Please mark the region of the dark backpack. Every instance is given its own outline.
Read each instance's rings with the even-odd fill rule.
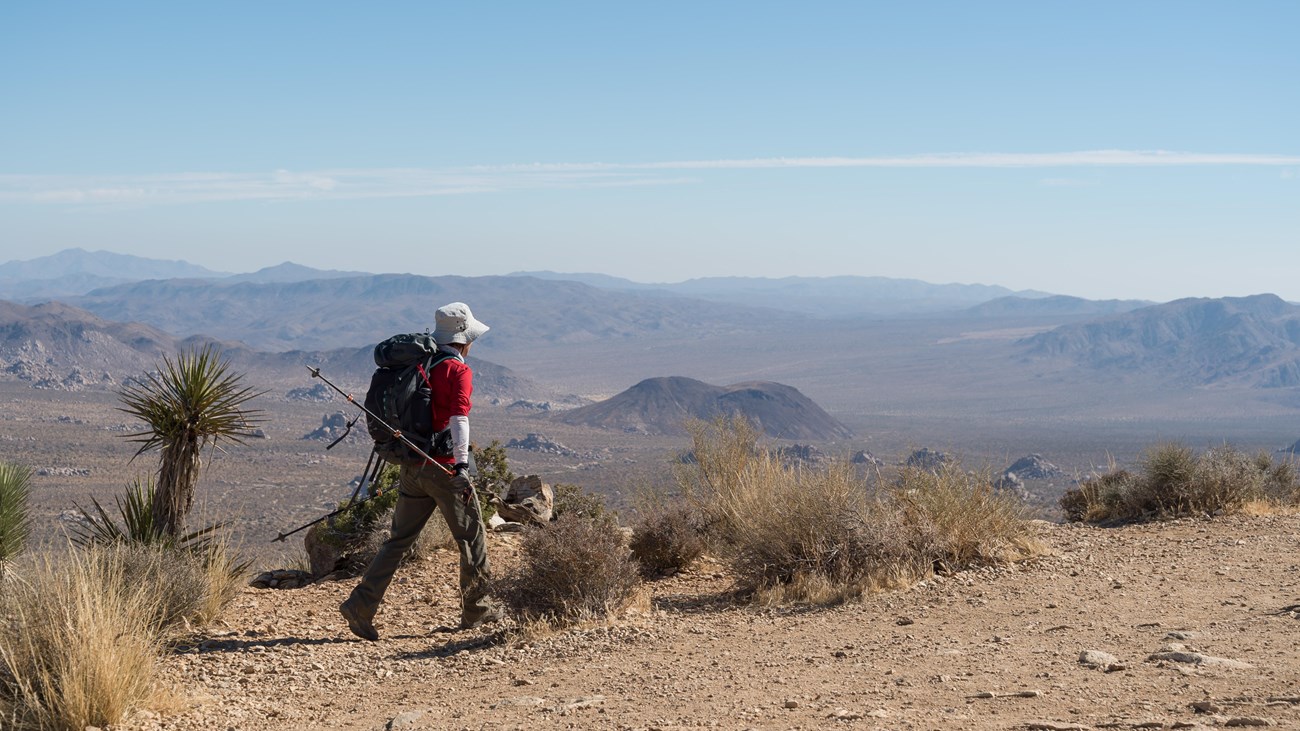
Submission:
[[[438,351],[435,341],[426,333],[396,335],[378,344],[373,352],[377,367],[363,402],[367,410],[381,419],[383,425],[367,414],[367,428],[375,444],[375,451],[382,460],[399,465],[418,466],[424,463],[424,458],[397,439],[388,427],[400,430],[404,436],[431,457],[451,457],[451,436],[448,428],[434,435],[432,420],[432,397],[429,378],[435,365],[453,356]]]

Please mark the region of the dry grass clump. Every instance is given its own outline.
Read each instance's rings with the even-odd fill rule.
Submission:
[[[1184,445],[1169,443],[1150,447],[1144,456],[1140,475],[1118,469],[1086,482],[1064,494],[1060,502],[1068,520],[1095,522],[1135,521],[1249,511],[1253,513],[1266,512],[1268,506],[1278,507],[1300,503],[1300,481],[1291,462],[1275,463],[1268,453],[1262,452],[1252,457],[1230,446],[1212,448],[1199,455]]]
[[[645,506],[634,526],[630,546],[633,556],[639,564],[644,575],[668,575],[686,569],[704,554],[706,546],[703,534],[704,527],[699,513],[683,501],[664,503]]]
[[[921,534],[931,538],[929,549],[935,556],[936,567],[954,570],[977,565],[988,565],[1018,560],[1041,553],[1043,548],[1033,535],[1027,508],[1019,498],[993,489],[989,477],[963,471],[953,463],[946,463],[933,472],[915,467],[902,469],[897,480],[898,498],[906,507],[910,520]]]
[[[242,584],[223,548],[214,548],[215,555],[199,555],[155,545],[101,544],[72,551],[58,562],[48,556],[6,577],[0,604],[0,718],[9,718],[19,728],[76,730],[120,723],[131,711],[156,704],[155,666],[164,644],[181,631],[215,618]]]
[[[555,626],[565,626],[585,621],[602,619],[620,612],[632,602],[640,585],[637,569],[625,541],[624,534],[615,521],[608,519],[589,520],[576,515],[562,516],[546,526],[528,528],[520,541],[520,564],[509,574],[497,582],[493,592],[525,623],[543,622]]]
[[[729,561],[741,590],[761,601],[827,603],[848,599],[869,591],[906,585],[928,575],[937,565],[950,570],[1032,555],[1035,549],[1030,527],[1014,497],[999,494],[950,466],[933,475],[920,470],[904,470],[896,486],[873,486],[846,463],[825,468],[791,467],[779,463],[765,450],[756,449],[757,431],[741,418],[691,425],[696,462],[679,467],[679,483],[692,506],[708,517],[717,551]]]

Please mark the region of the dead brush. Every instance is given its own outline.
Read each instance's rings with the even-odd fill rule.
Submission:
[[[1289,461],[1276,463],[1266,452],[1250,456],[1228,445],[1212,448],[1197,456],[1190,448],[1177,444],[1160,444],[1148,449],[1143,459],[1141,474],[1134,475],[1123,470],[1115,470],[1083,483],[1063,496],[1061,503],[1068,520],[1099,522],[1135,521],[1225,513],[1263,514],[1292,507],[1300,503],[1300,487],[1293,464]]]
[[[649,504],[643,507],[633,529],[630,545],[633,556],[640,566],[643,574],[650,576],[670,574],[686,569],[702,556],[706,547],[703,535],[705,528],[703,520],[697,511],[683,501],[676,501],[667,503]]]
[[[929,525],[933,530],[923,532],[933,536],[930,549],[935,553],[937,565],[949,570],[1020,560],[1044,552],[1043,547],[1034,534],[1024,502],[1015,496],[994,490],[988,477],[964,471],[954,463],[941,465],[935,472],[912,467],[901,469],[895,484],[899,499],[906,507],[910,521],[921,528]]]
[[[0,716],[12,718],[17,728],[61,729],[80,731],[88,726],[103,727],[121,722],[131,711],[151,705],[155,695],[155,663],[162,643],[161,623],[173,613],[154,586],[134,580],[133,558],[108,546],[73,552],[68,559],[57,564],[48,559],[31,565],[23,578],[10,581],[0,602],[7,623],[0,630]]]
[[[632,558],[621,528],[610,518],[590,520],[576,515],[565,515],[545,526],[531,527],[524,532],[520,545],[520,561],[515,569],[495,583],[493,594],[499,597],[523,623],[544,623],[553,626],[568,626],[588,621],[598,621],[618,614],[636,599],[640,583],[637,567]]]
[[[979,562],[991,563],[1030,555],[1036,550],[1028,523],[1013,499],[974,489],[955,470],[936,476],[917,470],[897,489],[879,489],[845,463],[821,468],[787,467],[756,446],[757,430],[739,418],[691,424],[696,460],[679,470],[679,483],[687,500],[710,521],[716,551],[728,560],[740,590],[763,602],[833,603],[879,589],[906,585],[929,574],[937,559],[954,570]]]

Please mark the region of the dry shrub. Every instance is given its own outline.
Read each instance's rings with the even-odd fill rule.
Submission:
[[[1029,525],[1008,497],[997,495],[985,484],[977,488],[953,467],[927,477],[921,470],[907,471],[898,489],[877,489],[847,463],[818,468],[785,466],[756,446],[757,430],[741,418],[692,423],[695,462],[679,466],[679,482],[688,501],[709,520],[718,552],[728,560],[740,588],[760,601],[827,603],[845,600],[873,590],[906,585],[930,573],[937,560],[950,569],[1028,555],[1031,544]]]
[[[899,498],[908,507],[911,521],[925,534],[932,536],[931,550],[943,567],[951,570],[1023,559],[1043,551],[1033,534],[1026,505],[1018,497],[992,489],[989,476],[965,472],[953,463],[946,463],[933,472],[917,468],[903,468],[898,477]]]
[[[545,526],[531,527],[524,532],[520,545],[520,562],[516,568],[497,582],[493,592],[524,622],[545,622],[555,626],[563,626],[618,614],[635,598],[640,581],[622,531],[612,519],[587,520],[573,514],[561,517]]]
[[[69,559],[57,565],[47,560],[34,565],[24,578],[10,582],[2,600],[6,624],[0,632],[0,710],[20,727],[75,730],[118,723],[132,710],[149,704],[154,692],[155,660],[160,649],[162,622],[174,612],[154,586],[136,580],[137,558],[132,552],[109,547],[73,553]]]
[[[244,583],[238,567],[224,543],[213,543],[203,555],[163,546],[119,543],[94,545],[74,551],[58,562],[48,557],[7,578],[0,605],[0,717],[10,717],[19,728],[74,729],[120,723],[131,710],[156,705],[155,664],[164,644],[179,633],[216,618]]]
[[[675,502],[644,506],[633,530],[630,546],[633,556],[641,566],[642,573],[648,575],[670,574],[686,569],[704,554],[703,522],[698,512],[685,502]]]
[[[1079,488],[1067,492],[1060,501],[1068,520],[1098,522],[1137,521],[1195,515],[1248,512],[1257,514],[1300,502],[1300,489],[1293,464],[1288,462],[1275,463],[1269,454],[1262,452],[1252,457],[1230,446],[1211,448],[1198,456],[1188,447],[1173,443],[1157,445],[1146,451],[1140,476],[1117,470],[1082,483]]]

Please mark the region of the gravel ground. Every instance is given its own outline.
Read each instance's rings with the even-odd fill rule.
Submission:
[[[1039,524],[1050,555],[1011,567],[971,571],[834,608],[755,608],[732,604],[725,567],[712,561],[672,578],[649,583],[641,606],[617,622],[530,638],[508,624],[488,631],[447,631],[457,618],[455,556],[445,551],[400,572],[378,621],[382,640],[373,644],[352,638],[335,609],[354,581],[330,581],[295,590],[243,590],[220,625],[176,649],[164,661],[164,679],[175,688],[175,711],[137,714],[123,729],[662,729],[704,727],[731,729],[1052,729],[1250,727],[1300,728],[1300,515],[1193,520],[1109,529]],[[515,537],[491,535],[492,560],[500,567],[514,561]]]

